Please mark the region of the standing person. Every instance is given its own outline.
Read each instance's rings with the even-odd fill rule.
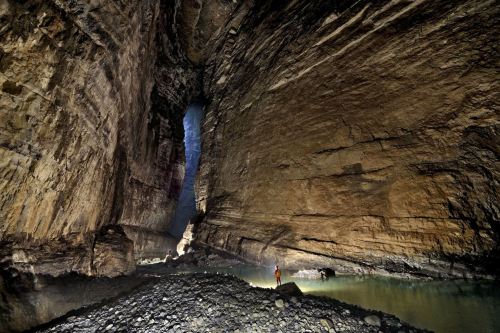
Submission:
[[[280,286],[281,284],[281,270],[280,270],[278,265],[276,265],[276,268],[274,273],[276,280],[277,286]]]

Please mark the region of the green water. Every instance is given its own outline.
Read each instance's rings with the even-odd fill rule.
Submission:
[[[355,304],[365,308],[377,310],[393,314],[414,326],[431,330],[440,333],[458,333],[462,332],[473,333],[500,333],[500,286],[499,282],[481,281],[437,281],[413,280],[368,276],[364,277],[354,276],[344,276],[331,278],[327,281],[291,278],[291,272],[283,271],[282,283],[294,281],[304,293],[321,296],[328,296],[351,304]],[[273,268],[253,267],[244,266],[231,268],[213,268],[209,271],[232,274],[239,277],[255,286],[267,288],[275,286],[273,275]]]

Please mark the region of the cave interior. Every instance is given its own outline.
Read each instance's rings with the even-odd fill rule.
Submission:
[[[500,305],[496,282],[500,275],[500,183],[499,56],[500,7],[495,0],[335,0],[331,1],[227,0],[0,0],[0,280],[0,331],[14,332],[26,330],[141,331],[252,330],[252,323],[292,311],[298,302],[271,294],[273,310],[247,323],[243,317],[220,328],[211,314],[189,324],[168,318],[170,325],[143,320],[146,315],[110,319],[85,327],[82,306],[100,303],[125,293],[124,303],[140,294],[130,294],[136,287],[151,283],[150,293],[171,290],[163,297],[176,314],[182,308],[169,284],[183,289],[183,280],[171,274],[190,268],[197,287],[212,298],[247,289],[227,277],[195,275],[220,266],[220,273],[235,274],[256,286],[273,287],[276,264],[283,270],[283,281],[297,282],[304,292],[314,295],[311,279],[330,278],[316,294],[394,314],[414,325],[439,332],[464,331],[493,332],[500,328],[492,309]],[[413,331],[396,318],[350,309],[344,320],[334,312],[322,313],[316,330],[366,332]],[[373,299],[406,300],[402,285],[418,290],[429,303],[408,301],[393,307],[369,299],[367,289],[387,290]],[[428,314],[433,305],[451,308],[459,302],[452,319]],[[367,279],[358,294],[335,294],[333,290],[349,289],[354,278]],[[295,332],[316,315],[306,311],[307,319],[289,322],[287,329]],[[414,287],[422,280],[443,283],[445,287]],[[379,282],[384,276],[400,282]],[[79,319],[71,324],[69,310]],[[266,297],[253,289],[255,299]],[[243,264],[241,271],[227,271]]]

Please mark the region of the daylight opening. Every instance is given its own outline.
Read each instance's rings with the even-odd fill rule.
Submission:
[[[191,219],[196,216],[196,207],[194,187],[201,149],[200,129],[200,125],[203,114],[203,105],[200,103],[191,103],[188,107],[183,120],[185,152],[186,162],[185,174],[181,192],[174,217],[170,224],[169,233],[178,239],[181,238],[186,227]]]

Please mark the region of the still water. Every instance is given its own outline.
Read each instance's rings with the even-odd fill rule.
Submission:
[[[304,293],[314,295],[331,297],[352,304],[393,314],[414,326],[431,330],[440,333],[459,333],[463,332],[486,333],[500,333],[500,286],[499,282],[481,281],[439,281],[413,280],[368,276],[347,276],[333,277],[326,281],[292,278],[291,272],[283,271],[282,283],[294,281]],[[243,266],[230,268],[214,268],[210,270],[222,273],[229,273],[239,277],[255,286],[267,288],[276,286],[273,279],[273,267],[268,268]]]

